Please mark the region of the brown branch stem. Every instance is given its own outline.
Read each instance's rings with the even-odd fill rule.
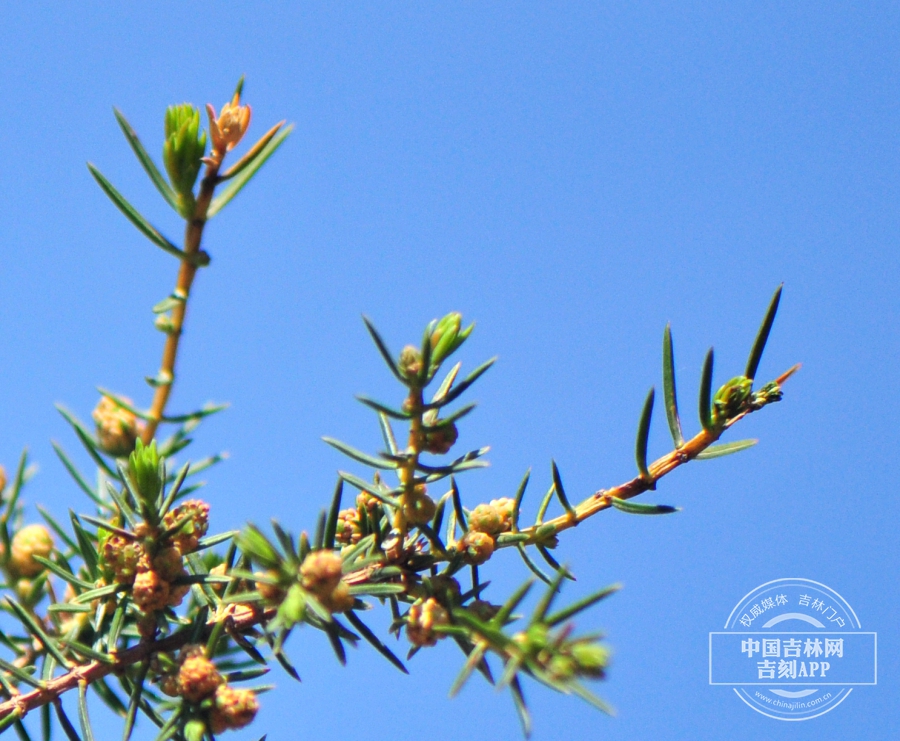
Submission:
[[[158,653],[178,650],[190,642],[194,630],[188,627],[162,639],[142,642],[116,654],[114,664],[95,661],[74,668],[65,674],[46,682],[45,686],[18,695],[0,704],[0,722],[14,712],[21,719],[29,711],[55,701],[64,693],[77,688],[81,682],[90,684],[112,673],[121,671]],[[231,620],[231,629],[242,633],[275,616],[276,609],[252,610],[247,607],[221,619]],[[215,623],[215,619],[207,625],[205,636],[209,634]]]
[[[187,223],[184,241],[185,258],[181,261],[174,294],[179,299],[171,313],[171,324],[164,347],[158,379],[161,383],[156,388],[149,412],[149,418],[142,434],[143,444],[149,444],[153,439],[159,424],[163,417],[175,378],[176,361],[191,289],[198,267],[196,259],[199,253],[209,208],[218,180],[218,172],[225,153],[214,150],[209,159],[196,202],[193,216]]]

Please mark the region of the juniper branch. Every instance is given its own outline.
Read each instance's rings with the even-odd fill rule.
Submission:
[[[1,567],[22,601],[8,604],[24,628],[24,637],[0,637],[16,657],[0,664],[0,733],[34,709],[55,705],[67,736],[75,733],[61,709],[60,696],[78,688],[86,723],[85,689],[93,684],[103,697],[104,677],[117,673],[130,696],[126,740],[139,707],[163,727],[163,737],[198,738],[249,724],[258,709],[253,690],[233,691],[211,662],[243,649],[251,661],[266,662],[253,643],[268,640],[275,658],[294,673],[281,648],[291,629],[303,622],[327,634],[340,661],[345,662],[344,642],[363,638],[404,672],[406,667],[356,615],[365,596],[391,600],[394,632],[405,626],[414,651],[452,636],[469,659],[453,691],[477,668],[491,680],[488,651],[505,663],[498,685],[510,687],[527,732],[528,722],[519,677],[524,673],[561,692],[573,693],[608,711],[579,681],[604,678],[608,654],[597,635],[574,636],[572,624],[558,625],[617,590],[611,586],[553,614],[547,612],[568,571],[550,555],[558,534],[611,507],[661,515],[674,507],[624,503],[656,487],[657,481],[689,461],[739,451],[756,441],[714,445],[737,421],[781,398],[781,386],[799,365],[754,392],[754,379],[781,295],[777,290],[752,350],[745,375],[734,378],[712,395],[713,355],[708,353],[700,386],[700,432],[685,443],[676,406],[672,334],[667,326],[664,344],[664,398],[675,449],[647,465],[647,445],[655,392],[648,394],[639,425],[635,453],[640,475],[571,506],[555,463],[552,483],[533,526],[518,528],[519,511],[528,475],[514,499],[504,498],[465,512],[454,477],[484,464],[482,447],[440,466],[421,463],[421,454],[445,455],[457,441],[456,422],[472,410],[473,403],[449,413],[449,406],[492,365],[489,360],[454,387],[459,363],[447,374],[430,403],[422,394],[444,362],[471,334],[456,311],[427,325],[420,350],[408,345],[395,361],[370,321],[365,324],[394,376],[406,387],[401,411],[364,398],[378,413],[387,452],[371,455],[329,438],[325,440],[356,461],[376,469],[371,483],[342,472],[327,519],[324,511],[313,541],[303,532],[297,540],[273,520],[274,544],[252,525],[235,538],[226,555],[205,563],[198,552],[232,538],[228,533],[206,537],[209,506],[198,499],[171,506],[199,485],[183,486],[190,464],[176,476],[166,472],[166,461],[190,443],[189,433],[213,408],[182,416],[166,416],[191,289],[198,269],[210,261],[201,248],[206,222],[234,197],[291,131],[278,123],[231,169],[219,175],[225,157],[249,126],[250,108],[239,104],[243,81],[219,116],[208,106],[212,152],[205,158],[206,134],[198,131],[200,111],[186,104],[167,111],[164,157],[172,186],[166,183],[121,115],[116,113],[134,151],[166,200],[186,221],[183,250],[164,237],[92,166],[91,171],[113,202],[146,237],[180,261],[174,294],[154,308],[167,335],[150,410],[142,413],[121,397],[107,393],[95,413],[97,439],[66,413],[79,438],[109,480],[95,492],[61,453],[65,466],[98,507],[99,518],[72,514],[73,540],[49,517],[48,521],[70,550],[57,550],[44,526],[21,527],[19,492],[25,477],[24,458],[0,522]],[[550,585],[523,632],[512,635],[504,631],[531,585],[525,584],[501,607],[484,601],[477,569],[499,548],[516,546],[530,568]],[[181,703],[164,723],[156,711],[175,707],[143,694],[144,683],[152,680]],[[60,616],[80,613],[97,634],[80,644],[83,622],[67,629]],[[339,510],[344,481],[360,489],[356,510]],[[408,446],[399,451],[389,418],[409,421]],[[549,579],[531,561],[524,546],[534,546],[556,572]],[[157,447],[155,435],[162,422],[183,422],[182,428]],[[449,477],[452,489],[436,502],[426,493],[428,485]],[[471,565],[473,588],[464,594],[454,576]],[[73,593],[59,603],[51,578],[63,578]],[[544,515],[555,494],[565,513],[546,522]],[[259,668],[227,673],[227,682],[260,676]],[[335,536],[341,516],[353,524],[338,547]],[[174,612],[192,586],[194,598],[183,618]],[[399,478],[396,489],[384,484],[378,472],[393,470]],[[446,544],[441,538],[444,510],[450,511]],[[206,167],[196,198],[193,191],[202,162]],[[178,661],[176,688],[164,689]],[[234,712],[227,723],[216,715],[224,706]],[[231,183],[214,199],[217,185],[229,179]],[[143,639],[128,648],[134,628]],[[205,662],[202,684],[193,669]],[[68,561],[78,557],[83,564],[75,571]],[[35,610],[48,599],[45,618]],[[138,416],[147,423],[139,434]],[[100,529],[89,533],[83,522]]]

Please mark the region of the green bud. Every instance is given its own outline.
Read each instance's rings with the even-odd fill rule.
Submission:
[[[555,655],[550,660],[548,669],[553,676],[558,679],[569,679],[573,677],[577,669],[575,661],[571,657],[563,655]]]
[[[436,365],[440,364],[447,356],[457,337],[461,326],[461,315],[457,311],[447,315],[440,320],[432,333],[430,340],[432,348],[432,362]]]
[[[163,159],[173,187],[178,195],[180,213],[186,218],[190,216],[194,207],[193,189],[202,165],[201,160],[205,153],[207,136],[205,131],[200,128],[200,111],[187,103],[167,108],[165,119],[165,141],[163,147]]]
[[[547,626],[541,623],[536,623],[527,629],[526,634],[527,643],[532,650],[540,650],[547,646],[549,633]]]
[[[129,458],[129,471],[133,483],[143,503],[151,508],[160,494],[162,483],[160,472],[160,457],[158,453],[155,440],[151,442],[149,446],[145,446],[140,438],[137,438],[135,448]]]
[[[170,315],[164,313],[158,315],[154,321],[155,327],[160,331],[168,334],[174,331],[174,325]]]
[[[289,626],[297,623],[301,621],[305,613],[306,602],[303,589],[297,584],[293,584],[288,591],[287,595],[279,608],[279,613]]]
[[[204,722],[195,718],[185,723],[184,728],[184,736],[187,741],[203,741],[206,733],[206,726]]]
[[[189,103],[183,103],[185,104],[169,106],[166,111],[165,118],[165,136],[167,140],[179,131],[186,122],[192,117],[195,110]]]
[[[741,407],[751,394],[753,381],[743,376],[739,376],[732,379],[720,388],[715,395],[713,401],[716,417],[720,420],[726,420],[738,413]]]
[[[579,673],[592,676],[598,676],[602,674],[609,662],[609,654],[608,650],[605,646],[594,643],[575,643],[571,648],[571,654],[578,667]]]
[[[453,312],[440,319],[431,337],[432,353],[431,362],[433,367],[439,366],[444,360],[455,352],[467,338],[473,329],[474,323],[465,329],[461,329],[462,315],[458,312]]]

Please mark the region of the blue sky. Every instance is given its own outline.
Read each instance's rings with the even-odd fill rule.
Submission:
[[[33,3],[6,9],[2,18],[5,122],[2,140],[0,326],[2,340],[0,458],[9,468],[27,443],[42,469],[26,495],[59,514],[87,507],[53,455],[49,438],[76,445],[52,405],[62,401],[87,418],[102,384],[146,404],[162,346],[148,309],[172,289],[175,265],[127,225],[95,186],[83,164],[90,159],[162,228],[176,237],[180,228],[139,170],[111,114],[119,106],[154,153],[160,149],[164,106],[181,101],[224,103],[243,72],[256,134],[285,117],[296,131],[258,178],[206,232],[213,265],[196,283],[173,405],[182,410],[212,398],[233,406],[198,433],[195,456],[227,448],[232,458],[207,478],[215,528],[276,517],[293,530],[311,529],[344,461],[319,440],[324,433],[373,450],[381,443],[373,416],[352,399],[359,392],[397,403],[397,390],[367,339],[359,314],[371,316],[395,349],[417,338],[427,320],[456,309],[478,324],[461,357],[468,369],[494,354],[501,358],[474,393],[482,405],[462,426],[460,446],[492,445],[492,467],[460,481],[467,505],[510,494],[529,465],[539,489],[548,483],[551,456],[559,463],[570,495],[580,497],[634,476],[633,438],[643,397],[659,383],[662,330],[672,322],[685,426],[697,430],[693,406],[704,352],[715,345],[717,385],[740,372],[767,301],[781,281],[785,296],[760,372],[770,378],[803,361],[782,402],[743,422],[735,436],[761,438],[758,447],[731,458],[693,464],[667,478],[652,497],[684,508],[665,519],[605,513],[564,537],[557,553],[579,576],[569,598],[618,580],[626,588],[578,622],[607,632],[616,658],[608,681],[596,689],[619,710],[615,720],[536,686],[526,687],[535,718],[535,739],[897,738],[898,733],[897,488],[890,471],[897,447],[898,9],[888,3],[834,3],[816,7],[778,3],[602,4],[152,4],[137,10],[97,3]],[[832,713],[805,723],[779,723],[752,712],[727,688],[707,685],[707,634],[720,628],[741,596],[763,582],[786,576],[822,581],[843,595],[879,641],[879,685],[860,689]],[[453,702],[445,694],[462,661],[448,645],[417,655],[406,678],[364,647],[341,670],[321,635],[302,630],[290,644],[305,682],[299,686],[280,673],[248,738],[393,739],[426,732],[431,739],[520,737],[510,700],[475,681]],[[488,568],[497,602],[527,573],[509,553]],[[670,444],[658,406],[650,454],[665,454]]]

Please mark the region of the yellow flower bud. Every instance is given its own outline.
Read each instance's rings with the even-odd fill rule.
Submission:
[[[348,508],[339,512],[336,530],[336,541],[345,545],[356,544],[361,539],[362,533],[358,509],[354,508]]]
[[[409,379],[417,377],[422,369],[422,359],[421,354],[417,348],[411,345],[407,345],[402,350],[398,360],[398,366],[400,371],[403,376]]]
[[[425,492],[425,487],[421,485],[416,487],[413,492],[402,496],[402,509],[403,515],[407,522],[415,525],[428,523],[434,517],[436,510],[436,504]]]
[[[187,518],[181,527],[172,537],[172,542],[179,550],[182,555],[186,555],[196,550],[199,544],[199,540],[207,533],[209,525],[209,505],[201,500],[187,500],[164,515],[163,524],[166,529],[173,527],[180,521]]]
[[[444,625],[449,623],[449,615],[447,611],[434,597],[423,600],[419,600],[411,606],[407,614],[407,637],[413,645],[418,647],[427,646],[434,646],[439,639],[445,637],[441,634],[435,633],[433,629],[436,625]]]
[[[35,555],[48,559],[54,547],[54,542],[49,532],[44,526],[35,524],[24,527],[16,533],[12,541],[9,565],[16,575],[23,577],[35,577],[46,568],[34,559]]]
[[[340,581],[342,573],[342,560],[338,554],[330,550],[319,550],[311,552],[307,555],[300,568],[301,585],[308,591],[320,597],[329,595],[337,586]]]
[[[382,503],[370,493],[363,491],[357,497],[357,506],[368,511],[371,514],[375,512]]]
[[[491,500],[490,504],[497,512],[501,521],[501,532],[509,532],[512,528],[512,518],[515,505],[515,499],[505,497]]]
[[[260,706],[254,692],[248,689],[237,689],[223,684],[215,691],[215,704],[210,715],[210,729],[214,735],[229,729],[239,729],[251,724]]]
[[[96,427],[98,440],[102,448],[111,455],[119,457],[126,456],[134,450],[135,443],[140,431],[140,426],[136,417],[133,413],[122,407],[110,397],[103,396],[92,414]]]
[[[219,687],[223,685],[224,680],[211,661],[202,655],[189,655],[182,663],[178,676],[179,694],[190,702],[196,703],[214,694]]]
[[[318,550],[308,554],[299,570],[301,586],[316,597],[322,605],[332,612],[342,612],[352,607],[355,601],[354,597],[350,594],[348,585],[342,579],[342,560],[338,554],[330,550]],[[259,584],[260,591],[265,594],[262,589]]]
[[[468,523],[470,531],[484,533],[490,535],[494,535],[502,531],[503,525],[500,514],[496,508],[490,504],[480,504],[471,512],[468,519]]]
[[[135,578],[132,593],[132,598],[136,606],[147,613],[162,609],[167,606],[170,595],[169,583],[164,580],[154,571],[145,571],[138,574]]]
[[[115,581],[121,584],[133,584],[137,569],[143,555],[143,548],[139,542],[130,540],[118,534],[113,534],[106,539],[101,548],[101,556],[104,566],[108,569],[113,571]]]
[[[479,565],[485,563],[491,556],[494,550],[494,539],[486,533],[474,531],[470,531],[462,539],[459,543],[459,548],[464,551],[464,556],[467,563],[474,565]]]

